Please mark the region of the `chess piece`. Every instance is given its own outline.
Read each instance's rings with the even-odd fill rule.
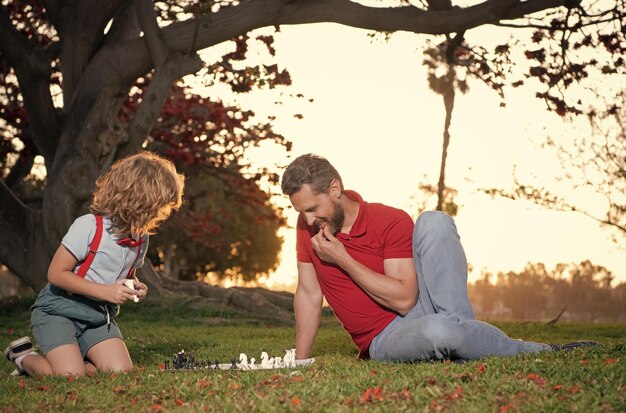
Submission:
[[[214,369],[220,369],[219,365],[219,361],[220,360],[216,359],[214,365]]]
[[[261,368],[263,369],[267,369],[271,368],[268,353],[264,351],[261,354]]]
[[[131,279],[127,279],[124,283],[124,285],[130,289],[135,290],[134,285],[134,281]],[[137,303],[139,300],[136,294],[133,297],[133,301]]]
[[[250,369],[257,369],[258,367],[258,365],[255,365],[255,362],[256,360],[253,356],[250,360],[250,364],[249,365]]]
[[[240,353],[239,358],[240,364],[240,368],[244,370],[246,370],[249,368],[248,363],[247,355],[244,353]]]
[[[182,367],[182,363],[181,352],[174,354],[172,361],[173,367],[176,369],[178,369]],[[184,350],[183,351],[184,353]]]
[[[282,361],[281,357],[278,356],[273,359],[273,367],[276,368],[281,368],[284,366]]]
[[[236,360],[237,359],[233,358],[231,360],[231,364],[230,369],[237,369]]]
[[[283,359],[284,364],[286,368],[291,368],[295,367],[295,349],[288,349],[290,350],[285,350],[285,355]]]

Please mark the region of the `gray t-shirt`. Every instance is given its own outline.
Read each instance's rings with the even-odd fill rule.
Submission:
[[[93,261],[85,277],[88,280],[102,284],[112,284],[118,280],[126,278],[131,268],[140,268],[143,264],[148,245],[149,237],[144,236],[140,247],[119,246],[116,242],[121,238],[116,236],[112,228],[111,220],[103,216],[103,229],[101,241]],[[96,233],[96,220],[94,214],[86,214],[76,219],[62,240],[62,245],[79,261],[73,272],[77,272],[80,265],[85,259],[90,245]]]

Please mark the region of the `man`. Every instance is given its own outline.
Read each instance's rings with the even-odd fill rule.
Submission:
[[[300,214],[297,225],[297,239],[298,283],[294,300],[296,323],[296,359],[308,359],[318,329],[322,303],[325,298],[359,350],[359,357],[391,361],[413,361],[439,359],[476,359],[490,355],[505,356],[521,353],[574,348],[598,344],[593,342],[578,342],[565,345],[551,345],[512,339],[492,325],[476,320],[467,295],[467,263],[454,222],[447,214],[433,211],[423,213],[414,224],[406,212],[381,204],[365,202],[358,193],[344,189],[340,175],[325,158],[309,154],[298,157],[286,169],[281,184],[283,193],[288,195],[293,206]]]

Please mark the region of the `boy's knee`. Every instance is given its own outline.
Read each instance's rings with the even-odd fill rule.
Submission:
[[[96,368],[99,370],[118,373],[125,373],[129,372],[133,370],[133,366],[132,362],[120,362],[116,363],[108,363],[107,365],[99,366]]]
[[[69,376],[78,377],[83,376],[86,372],[84,368],[77,367],[73,368],[68,366],[64,367],[56,368],[52,368],[51,373],[52,374],[56,376]]]

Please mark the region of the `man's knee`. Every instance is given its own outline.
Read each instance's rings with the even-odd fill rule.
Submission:
[[[445,228],[450,228],[453,223],[453,219],[446,213],[439,211],[424,211],[418,218],[414,228],[413,239],[415,240],[428,234],[441,234]]]
[[[422,336],[427,340],[433,348],[448,352],[456,350],[461,345],[462,337],[458,329],[457,324],[448,318],[442,315],[437,314],[435,315],[424,316],[420,321],[420,328],[422,332]]]
[[[448,225],[453,219],[447,214],[441,211],[425,211],[421,213],[416,222],[416,227],[428,228],[435,227],[443,225]]]

